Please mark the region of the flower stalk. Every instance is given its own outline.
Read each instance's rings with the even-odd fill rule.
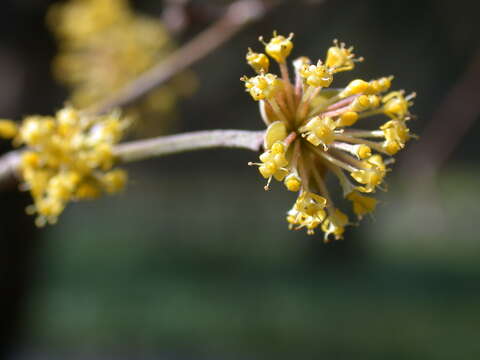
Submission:
[[[133,162],[155,157],[161,157],[178,153],[215,148],[241,148],[258,152],[263,141],[264,131],[226,130],[207,130],[173,135],[125,143],[117,145],[114,149],[114,154],[118,162],[123,163]]]

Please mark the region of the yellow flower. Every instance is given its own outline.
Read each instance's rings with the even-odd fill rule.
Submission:
[[[263,37],[260,37],[260,41],[264,43],[266,53],[276,61],[280,63],[284,62],[291,52],[293,48],[293,42],[291,41],[293,37],[293,33],[286,37],[279,35],[274,31],[272,39],[267,43],[263,42]]]
[[[333,76],[331,70],[322,64],[320,60],[316,65],[310,65],[306,64],[301,68],[300,73],[306,84],[316,87],[329,87],[333,80]]]
[[[404,121],[400,120],[391,120],[386,123],[380,127],[384,134],[385,140],[382,145],[386,152],[390,155],[395,155],[399,150],[404,149],[405,143],[410,139],[409,130]]]
[[[338,209],[334,209],[336,210],[332,211],[322,224],[322,229],[325,233],[324,237],[324,241],[326,242],[330,241],[330,235],[333,235],[335,240],[339,240],[343,238],[343,234],[345,231],[345,226],[348,225],[348,217]]]
[[[325,149],[328,149],[328,145],[332,143],[335,139],[335,134],[336,124],[331,117],[322,117],[316,116],[309,121],[305,126],[299,129],[302,133],[302,136],[306,137],[306,140],[316,146],[322,144]]]
[[[375,198],[361,195],[361,193],[373,193],[381,187],[388,171],[387,166],[392,160],[384,161],[383,155],[390,156],[403,148],[411,135],[406,125],[413,95],[404,96],[403,90],[386,93],[391,88],[392,76],[378,78],[372,80],[354,79],[345,88],[328,89],[336,73],[351,70],[362,58],[355,58],[352,47],[347,48],[344,43],[335,42],[329,49],[325,61],[318,60],[314,66],[307,57],[301,57],[293,61],[295,80],[292,84],[285,61],[293,49],[292,34],[287,37],[275,33],[271,41],[264,44],[266,53],[280,64],[281,78],[269,72],[266,59],[249,48],[247,61],[259,75],[250,78],[243,77],[246,89],[255,100],[260,101],[260,114],[267,127],[264,138],[264,151],[260,156],[260,162],[248,164],[258,166],[261,176],[267,180],[267,190],[273,178],[284,183],[287,190],[299,193],[296,202],[286,215],[290,230],[305,228],[308,234],[313,234],[317,228],[323,229],[325,241],[342,239],[346,226],[350,224],[348,216],[335,206],[335,200],[327,187],[326,178],[331,173],[338,179],[344,196],[354,204],[352,211],[360,220],[366,214],[374,211],[377,203]],[[385,114],[389,120],[377,130],[353,129],[351,125],[362,124],[366,117]]]
[[[360,191],[369,193],[374,191],[376,187],[380,185],[382,182],[386,173],[386,167],[381,156],[376,154],[363,161],[359,164],[360,169],[351,172],[351,176],[359,183],[367,186],[359,186],[358,188]]]
[[[414,98],[417,94],[413,93],[405,97],[404,95],[404,91],[393,91],[382,98],[384,113],[393,119],[403,119],[409,114],[408,109],[412,104],[410,100]]]
[[[261,163],[249,163],[250,166],[255,165],[259,167],[259,171],[262,176],[266,179],[268,179],[267,185],[264,188],[268,190],[270,182],[273,176],[278,181],[283,180],[288,173],[288,170],[284,167],[288,165],[288,161],[285,156],[286,152],[286,144],[282,141],[277,141],[272,144],[271,148],[267,148],[266,151],[259,156]]]
[[[265,54],[261,53],[257,53],[253,52],[249,47],[249,50],[246,56],[247,63],[258,73],[264,73],[268,72],[269,66],[270,63],[268,58]]]
[[[386,91],[390,88],[391,84],[392,79],[393,81],[393,76],[388,76],[390,77],[383,77],[379,79],[373,80],[369,82],[370,86],[372,90],[375,94],[381,93]]]
[[[106,173],[101,177],[101,181],[105,190],[109,193],[116,193],[120,191],[124,188],[127,181],[127,173],[123,170],[119,169],[115,169]]]
[[[287,219],[291,228],[298,229],[305,227],[308,234],[314,234],[314,230],[325,218],[326,214],[324,209],[326,205],[327,200],[319,195],[305,191],[300,193],[292,209],[288,212]]]
[[[357,216],[360,221],[363,217],[363,216],[374,211],[378,202],[375,198],[364,196],[355,191],[353,191],[347,195],[347,199],[353,203],[353,211]]]
[[[284,183],[286,187],[289,191],[298,192],[301,188],[301,179],[298,174],[294,173],[290,173],[284,180]]]
[[[354,69],[354,63],[357,62],[363,61],[363,58],[354,59],[355,55],[353,52],[353,47],[347,48],[344,42],[339,44],[337,40],[334,40],[334,45],[328,49],[327,56],[325,63],[326,66],[336,72],[346,71]]]
[[[345,111],[340,115],[336,123],[338,127],[344,127],[351,126],[356,123],[359,117],[357,112],[353,111]]]
[[[253,99],[257,101],[272,98],[281,85],[281,81],[276,77],[278,76],[268,73],[266,74],[261,74],[251,78],[243,77],[240,79],[245,82],[245,87],[247,92],[249,92]]]

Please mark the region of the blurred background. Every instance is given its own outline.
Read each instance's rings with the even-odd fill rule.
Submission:
[[[480,215],[478,140],[480,133],[480,67],[478,5],[475,1],[285,1],[192,67],[197,91],[176,101],[173,118],[158,117],[146,134],[179,132],[218,128],[263,129],[256,106],[244,92],[239,76],[251,73],[244,61],[247,46],[259,50],[258,35],[295,32],[295,55],[323,58],[334,37],[353,44],[366,61],[340,79],[346,83],[352,76],[366,79],[395,74],[394,87],[418,92],[412,112],[419,117],[408,124],[420,137],[399,154],[374,217],[348,229],[345,240],[323,245],[322,236],[289,231],[283,216],[295,199],[277,184],[269,193],[263,191],[263,180],[247,164],[256,154],[243,150],[212,150],[148,160],[127,166],[131,180],[127,190],[119,196],[70,205],[57,225],[38,230],[24,209],[32,200],[14,186],[1,192],[0,315],[2,357],[10,359],[318,359],[472,359],[480,357],[480,242],[476,217]],[[69,96],[68,89],[54,79],[51,64],[59,49],[52,32],[47,29],[45,18],[52,0],[3,0],[0,13],[0,117],[19,119],[28,114],[52,114]],[[226,1],[186,1],[182,27],[173,28],[172,43],[182,44],[217,19]],[[136,11],[162,20],[171,1],[131,1]],[[1,143],[2,153],[10,150],[6,142]]]

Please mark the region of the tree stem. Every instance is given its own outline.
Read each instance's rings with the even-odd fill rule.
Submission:
[[[153,157],[159,157],[177,153],[192,151],[211,148],[242,148],[254,151],[258,151],[263,141],[263,137],[264,131],[224,130],[211,130],[205,131],[192,132],[143,140],[125,143],[117,145],[114,149],[114,154],[119,162],[130,162],[137,161]]]

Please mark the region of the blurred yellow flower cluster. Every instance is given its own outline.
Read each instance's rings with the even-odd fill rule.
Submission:
[[[317,227],[323,229],[325,241],[343,238],[345,226],[352,224],[346,215],[335,206],[326,184],[326,175],[331,174],[337,177],[342,188],[344,197],[352,203],[352,212],[360,219],[375,209],[378,200],[362,193],[372,193],[381,186],[388,170],[387,166],[394,159],[384,160],[382,155],[391,156],[401,150],[412,136],[407,126],[410,115],[409,109],[414,92],[406,97],[404,91],[389,91],[393,76],[366,81],[357,78],[341,89],[329,89],[336,73],[352,70],[364,58],[355,58],[352,47],[348,48],[342,43],[335,42],[328,50],[325,60],[314,63],[306,57],[301,57],[293,61],[295,80],[291,82],[286,60],[293,48],[293,33],[286,37],[275,33],[269,43],[260,38],[265,47],[266,55],[249,50],[246,56],[247,62],[258,75],[251,77],[242,77],[246,90],[255,100],[260,102],[260,113],[267,127],[264,140],[265,152],[260,155],[260,162],[248,164],[258,166],[260,173],[267,181],[266,190],[273,178],[283,182],[289,191],[298,192],[298,197],[294,205],[287,215],[287,220],[291,229],[305,228],[312,235]],[[366,117],[377,116],[387,116],[388,121],[371,130],[349,128]],[[282,77],[268,72],[271,62],[267,56],[277,61]]]
[[[83,115],[71,107],[67,107],[57,112],[55,116],[27,116],[15,131],[10,132],[9,137],[14,137],[14,145],[25,145],[28,149],[22,152],[19,170],[24,182],[22,186],[24,190],[29,190],[35,203],[28,207],[27,211],[32,214],[37,214],[36,223],[40,227],[48,223],[55,223],[69,201],[95,198],[104,193],[116,193],[124,187],[127,179],[126,173],[119,169],[112,169],[114,165],[113,145],[119,141],[128,123],[116,113],[99,116],[93,116]],[[5,128],[7,121],[2,121],[0,126]],[[16,126],[11,121],[8,126]]]
[[[127,0],[70,0],[65,3],[54,4],[50,9],[47,18],[48,23],[58,40],[59,52],[54,61],[54,73],[58,80],[68,86],[72,91],[70,102],[76,107],[81,109],[100,101],[150,68],[168,55],[174,48],[169,34],[159,19],[137,14],[131,9]],[[145,122],[150,115],[158,120],[160,114],[164,125],[173,111],[179,96],[189,95],[195,87],[195,79],[191,73],[181,73],[168,84],[152,92],[135,107],[126,110],[132,119],[134,114]]]

